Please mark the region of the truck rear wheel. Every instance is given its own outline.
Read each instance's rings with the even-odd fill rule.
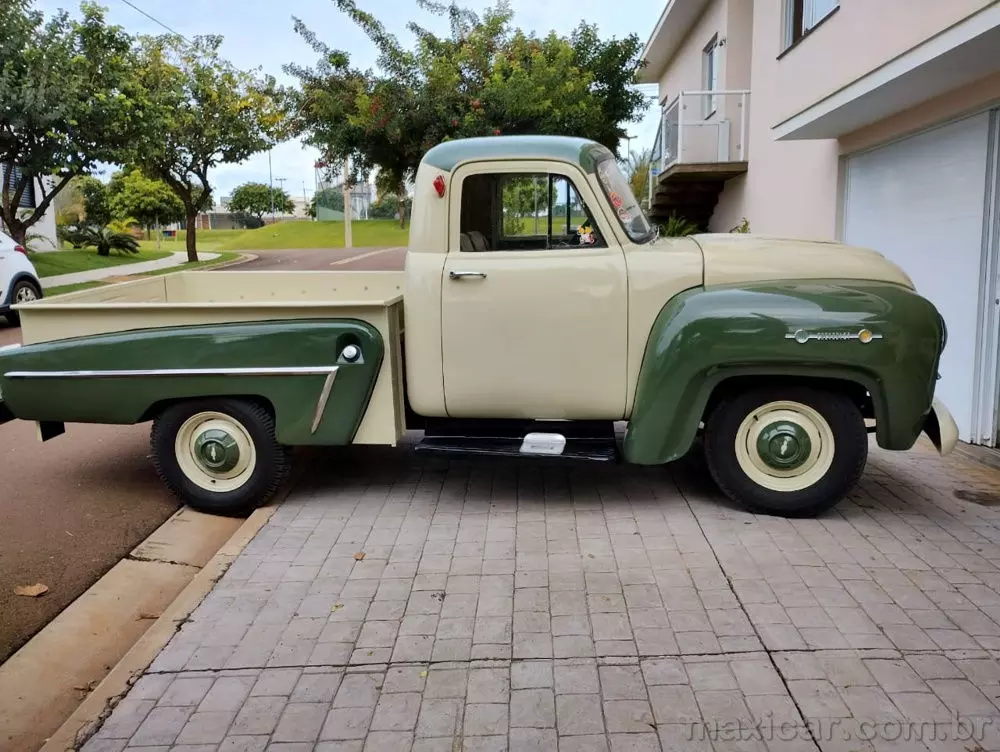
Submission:
[[[236,515],[247,513],[270,499],[286,477],[288,466],[287,449],[276,442],[273,417],[267,409],[251,401],[225,398],[186,401],[170,406],[154,420],[151,436],[153,462],[161,479],[174,495],[195,509],[213,514]]]
[[[716,483],[728,497],[755,512],[791,517],[813,517],[840,502],[859,480],[867,460],[868,439],[863,417],[854,402],[843,394],[803,387],[775,387],[754,389],[724,400],[718,404],[706,421],[704,439],[706,461]]]

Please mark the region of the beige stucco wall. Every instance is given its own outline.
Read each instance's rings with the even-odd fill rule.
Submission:
[[[660,79],[658,93],[661,103],[668,103],[675,98],[680,90],[699,90],[703,88],[702,52],[716,33],[721,38],[726,36],[727,0],[712,0],[686,38],[684,42],[664,71]],[[723,72],[720,78],[720,85],[725,89],[725,65],[723,65]]]
[[[798,113],[945,29],[992,4],[996,0],[841,0],[840,9],[772,67],[768,66],[769,79],[782,96],[773,103],[772,126]],[[754,36],[755,60],[758,55],[773,60],[782,50],[781,0],[768,0],[755,3],[755,26],[766,20],[764,32]],[[756,65],[753,70],[755,87],[761,85],[760,70]]]
[[[781,57],[783,30],[783,0],[714,0],[707,9],[660,79],[660,97],[673,99],[679,89],[701,88],[702,50],[715,32],[727,39],[720,87],[728,89],[750,88],[748,175],[726,182],[709,229],[726,233],[746,216],[753,232],[799,238],[838,239],[841,207],[840,175],[843,157],[1000,101],[1000,75],[991,76],[838,139],[774,142],[772,127],[954,24],[983,9],[996,0],[841,0],[841,8],[791,51]]]

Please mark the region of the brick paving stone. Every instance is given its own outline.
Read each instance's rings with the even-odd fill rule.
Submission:
[[[465,706],[463,731],[466,736],[483,736],[506,735],[508,731],[508,705],[503,703],[495,703],[491,704],[469,704]]]
[[[421,704],[421,694],[417,692],[382,694],[378,701],[370,727],[372,731],[396,731],[411,730],[415,727]]]
[[[602,734],[598,735],[564,736],[559,737],[559,743],[558,752],[609,752],[609,742],[605,735]]]
[[[567,664],[557,663],[554,667],[554,685],[557,695],[598,693],[600,689],[597,667],[593,662]]]
[[[550,752],[557,749],[557,738],[555,729],[517,728],[511,728],[509,736],[509,752]]]
[[[519,689],[511,691],[510,706],[510,722],[511,728],[555,728],[555,714],[553,694],[551,689]]]
[[[509,699],[510,687],[510,670],[506,668],[475,668],[469,671],[466,700],[470,703],[483,704],[508,703]]]
[[[556,725],[559,735],[573,735],[600,734],[604,732],[600,694],[568,694],[556,696]]]
[[[636,733],[647,732],[654,728],[654,719],[649,702],[637,700],[611,700],[604,702],[604,711],[606,727],[609,734],[620,733]]]

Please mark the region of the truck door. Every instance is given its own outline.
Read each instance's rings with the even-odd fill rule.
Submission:
[[[625,412],[627,360],[627,287],[625,258],[598,200],[578,167],[542,161],[470,164],[459,168],[450,182],[449,248],[442,278],[442,343],[445,402],[449,417],[559,419],[621,419]]]

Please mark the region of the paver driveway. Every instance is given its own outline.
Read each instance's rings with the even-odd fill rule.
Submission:
[[[905,454],[876,453],[854,498],[820,520],[793,520],[744,514],[718,497],[697,458],[666,468],[571,466],[549,461],[448,461],[416,459],[402,450],[350,450],[325,454],[314,473],[277,512],[84,749],[93,752],[145,746],[177,750],[373,751],[625,750],[1000,750],[1000,510],[957,500],[955,490],[992,494],[1000,490],[998,473],[957,456],[944,462],[925,449]]]

